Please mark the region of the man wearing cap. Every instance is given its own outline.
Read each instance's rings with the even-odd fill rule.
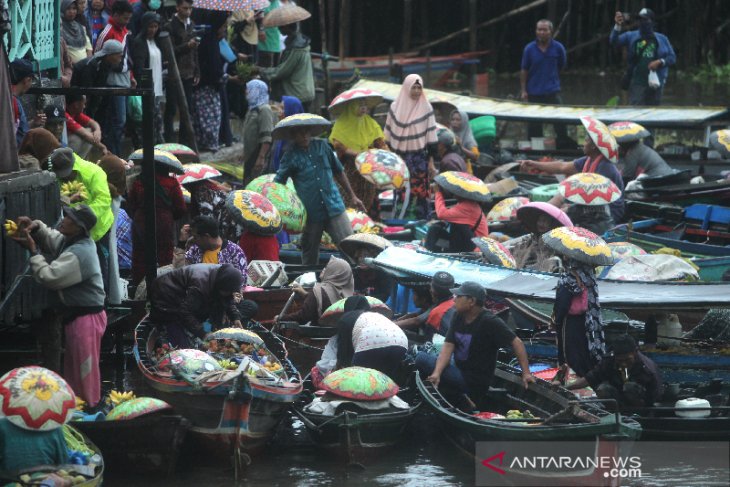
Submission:
[[[493,377],[499,349],[511,346],[522,370],[522,381],[526,389],[535,379],[529,371],[528,357],[523,343],[502,320],[483,308],[487,296],[483,287],[475,282],[466,281],[458,288],[453,289],[455,314],[438,358],[425,352],[419,353],[416,358],[416,366],[421,373],[430,374],[428,378],[437,388],[443,379],[444,386],[464,398],[459,407],[466,410],[481,408]]]
[[[435,304],[419,315],[411,317],[405,317],[396,321],[396,324],[403,328],[417,328],[424,331],[426,337],[430,340],[435,333],[443,336],[447,335],[453,317],[455,313],[453,294],[451,290],[455,283],[453,276],[449,273],[444,271],[438,271],[432,278],[430,285],[430,292],[432,300]]]
[[[649,358],[640,352],[634,339],[629,335],[625,334],[617,338],[613,343],[613,354],[606,357],[583,377],[568,385],[567,389],[580,389],[590,385],[601,399],[615,399],[618,403],[620,408],[643,407],[651,407],[658,399],[662,390],[662,381],[661,374],[656,364]]]
[[[63,145],[63,134],[66,121],[64,109],[56,105],[51,104],[46,106],[44,109],[46,119],[45,128],[54,135],[59,142]]]
[[[23,59],[16,59],[10,65],[11,88],[16,138],[17,147],[20,147],[23,139],[30,128],[41,127],[45,124],[45,114],[37,114],[31,122],[28,122],[20,97],[27,93],[33,82],[33,67],[30,61]]]
[[[119,41],[113,40],[108,40],[100,50],[96,51],[94,55],[75,64],[73,70],[71,85],[75,87],[90,88],[107,86],[107,79],[112,69],[118,67],[123,59],[124,49],[123,45]],[[86,111],[90,117],[101,120],[105,113],[105,106],[101,105],[105,98],[104,96],[89,96]]]
[[[12,238],[31,252],[30,264],[33,278],[45,287],[58,292],[58,297],[62,305],[62,321],[65,326],[65,338],[64,377],[75,392],[93,407],[100,401],[101,377],[99,367],[99,359],[101,340],[107,324],[107,318],[104,308],[105,296],[100,266],[94,243],[88,235],[97,222],[96,214],[87,206],[82,204],[74,208],[67,207],[58,230],[51,229],[38,219],[34,221],[27,217],[18,217],[19,234]]]
[[[629,90],[629,104],[634,105],[660,105],[662,93],[668,76],[668,67],[675,64],[676,58],[674,51],[667,37],[654,31],[655,12],[648,8],[642,8],[639,14],[639,29],[621,33],[625,19],[622,12],[615,12],[615,25],[610,34],[609,43],[615,47],[628,47],[628,65],[622,88]],[[649,85],[649,74],[654,71],[658,77],[659,87],[654,87]]]

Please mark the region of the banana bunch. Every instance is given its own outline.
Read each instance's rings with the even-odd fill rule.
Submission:
[[[75,409],[79,411],[83,411],[87,404],[83,399],[76,395],[75,399],[76,405],[75,404]]]
[[[69,181],[61,184],[60,191],[63,196],[71,197],[72,195],[77,194],[84,200],[88,199],[88,195],[87,190],[83,182],[79,181]]]
[[[130,400],[136,397],[133,391],[121,392],[114,390],[112,390],[109,396],[109,400],[114,407],[115,407],[122,403]]]
[[[218,361],[218,363],[223,369],[230,370],[235,370],[238,366],[238,364],[233,361],[229,359],[222,359]]]
[[[7,219],[4,225],[5,230],[7,235],[11,237],[15,235],[16,234],[18,230],[18,226],[16,222],[12,220],[8,219]]]
[[[519,410],[509,410],[506,415],[506,419],[534,419],[535,417],[528,409],[523,412]]]

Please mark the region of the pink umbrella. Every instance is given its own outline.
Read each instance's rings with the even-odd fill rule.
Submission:
[[[537,228],[536,226],[538,218],[542,215],[546,215],[552,218],[554,222],[552,228],[556,228],[560,226],[573,227],[572,222],[565,212],[555,206],[545,202],[531,202],[517,209],[517,217],[525,228],[532,233],[537,233]]]
[[[243,10],[250,11],[263,9],[269,6],[270,4],[269,0],[196,0],[194,5],[195,9],[213,10],[216,11],[233,12]]]

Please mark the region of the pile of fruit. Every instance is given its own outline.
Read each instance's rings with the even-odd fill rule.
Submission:
[[[76,194],[80,196],[81,200],[85,200],[88,199],[88,195],[87,190],[83,182],[79,181],[69,181],[61,184],[60,191],[62,196],[70,197]]]
[[[509,410],[506,415],[506,419],[537,419],[529,410],[522,411],[518,410]]]
[[[108,400],[114,408],[115,407],[122,403],[136,398],[136,397],[133,391],[120,392],[113,389],[108,397]]]
[[[28,485],[56,485],[65,486],[81,484],[87,481],[87,477],[79,474],[75,474],[64,469],[61,469],[55,472],[35,472],[31,474],[27,473],[19,476],[19,482],[7,484],[9,486],[18,487]]]
[[[18,230],[18,226],[16,222],[12,220],[8,219],[7,219],[4,225],[5,230],[7,235],[10,237],[14,236],[17,232]]]
[[[270,372],[277,374],[284,373],[283,367],[276,357],[272,354],[262,345],[256,345],[249,343],[240,342],[236,340],[228,339],[213,339],[206,342],[206,349],[207,353],[216,358],[223,369],[235,370],[246,355],[256,364]],[[254,375],[258,367],[249,367],[248,371],[249,375]]]

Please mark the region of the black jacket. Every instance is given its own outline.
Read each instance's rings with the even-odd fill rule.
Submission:
[[[71,86],[88,88],[93,87],[107,87],[107,78],[112,68],[100,57],[95,57],[91,56],[76,63],[73,67],[73,72],[71,82]],[[87,97],[87,102],[86,113],[93,118],[100,119],[98,114],[101,103],[104,97],[91,95]]]
[[[149,62],[149,49],[146,34],[148,24],[154,20],[157,16],[153,11],[143,14],[140,25],[139,32],[132,41],[131,46],[131,53],[132,57],[134,74],[136,79],[140,79],[143,70],[150,67]],[[160,49],[162,56],[163,70],[167,61],[162,50],[158,39],[160,30],[154,38],[154,41]]]

